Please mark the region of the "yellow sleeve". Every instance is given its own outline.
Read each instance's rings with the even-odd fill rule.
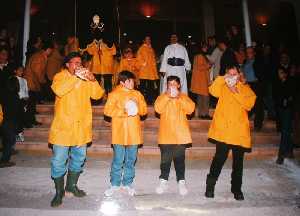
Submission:
[[[101,87],[97,81],[93,81],[95,82],[90,82],[90,97],[95,100],[99,99],[104,95],[104,91],[102,87]]]
[[[51,87],[55,94],[59,97],[61,97],[65,95],[71,91],[76,85],[76,84],[81,81],[75,76],[67,76],[63,74],[56,74],[54,78]]]
[[[179,99],[178,99],[181,105],[181,106],[186,114],[189,115],[193,113],[195,108],[195,103],[186,95],[180,95]]]
[[[114,117],[125,117],[128,115],[125,113],[125,109],[124,105],[122,105],[118,99],[117,95],[113,94],[115,93],[109,93],[107,101],[104,107],[104,114],[105,116]]]
[[[238,101],[245,110],[250,111],[254,105],[256,100],[256,96],[254,92],[253,92],[249,86],[244,84],[238,83],[237,87],[238,89],[238,93],[233,93],[234,98]]]
[[[213,96],[218,98],[220,96],[221,92],[222,89],[225,84],[225,81],[223,76],[218,76],[215,80],[209,87],[209,93]]]
[[[166,105],[170,102],[171,98],[170,98],[165,94],[163,94],[159,96],[156,100],[154,104],[154,108],[157,113],[161,114],[166,111],[166,107],[167,107]]]
[[[138,101],[138,111],[139,115],[143,116],[147,114],[147,104],[145,100],[143,95],[139,92]]]

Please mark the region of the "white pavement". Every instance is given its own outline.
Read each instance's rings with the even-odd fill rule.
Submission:
[[[54,194],[54,185],[50,178],[50,156],[31,154],[22,152],[13,158],[17,163],[16,167],[0,169],[0,216],[91,216],[111,215],[134,216],[138,215],[165,216],[192,216],[196,215],[221,216],[251,216],[275,216],[279,215],[286,216],[300,215],[300,167],[293,160],[286,160],[284,165],[277,165],[274,158],[254,159],[245,161],[243,192],[245,196],[245,201],[235,201],[230,191],[230,184],[231,160],[227,161],[216,187],[215,199],[208,199],[204,197],[206,175],[210,164],[210,160],[200,159],[186,160],[186,178],[189,194],[183,197],[178,194],[175,178],[174,168],[172,167],[169,190],[166,194],[160,195],[155,194],[155,188],[159,182],[159,157],[140,157],[137,163],[135,185],[137,192],[136,197],[130,197],[122,191],[112,198],[103,197],[103,191],[109,187],[109,173],[111,157],[95,156],[89,158],[86,164],[85,170],[79,181],[79,187],[85,190],[89,195],[84,198],[64,198],[63,206],[56,208],[50,208],[50,202]]]

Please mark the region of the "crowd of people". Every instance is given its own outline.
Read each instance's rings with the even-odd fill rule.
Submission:
[[[293,131],[299,130],[299,88],[300,66],[292,60],[287,50],[274,51],[270,45],[261,46],[254,43],[247,48],[237,26],[232,26],[226,37],[218,38],[211,36],[201,43],[191,46],[180,42],[177,34],[172,34],[164,52],[159,55],[151,45],[151,37],[147,34],[136,51],[131,43],[124,45],[120,50],[117,45],[102,38],[95,38],[85,47],[80,47],[79,40],[73,36],[68,37],[65,45],[55,40],[44,39],[40,37],[34,37],[28,40],[25,65],[19,64],[20,60],[15,58],[13,48],[4,34],[0,33],[0,98],[2,118],[1,132],[3,152],[0,162],[0,168],[16,165],[10,161],[16,141],[25,141],[22,132],[24,128],[29,128],[42,124],[35,119],[37,104],[55,100],[55,109],[54,118],[50,129],[48,142],[52,145],[53,156],[51,160],[51,176],[55,184],[56,194],[50,206],[59,206],[62,202],[65,193],[70,193],[80,198],[87,194],[76,186],[85,161],[87,147],[92,141],[92,105],[104,104],[104,115],[111,118],[113,155],[110,176],[111,187],[104,193],[109,197],[123,187],[131,195],[136,194],[132,185],[135,174],[135,164],[139,145],[143,144],[143,138],[140,117],[147,115],[147,105],[154,105],[155,110],[160,116],[160,125],[158,137],[158,144],[161,152],[160,179],[156,192],[160,194],[167,190],[171,162],[174,161],[180,195],[186,195],[188,191],[185,185],[185,150],[192,142],[187,115],[212,120],[208,134],[209,141],[216,144],[216,152],[207,176],[205,197],[214,198],[214,187],[230,150],[233,152],[233,165],[231,190],[236,200],[243,200],[242,183],[244,152],[251,152],[251,142],[249,118],[253,118],[255,131],[261,131],[266,118],[276,122],[277,129],[282,135],[276,163],[282,164],[285,157],[294,157],[293,148],[299,139]],[[209,111],[210,107],[216,108],[213,117]],[[67,172],[67,181],[65,186],[64,177]]]

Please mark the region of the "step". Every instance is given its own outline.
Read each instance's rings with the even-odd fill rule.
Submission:
[[[186,150],[186,155],[187,159],[190,158],[199,157],[212,158],[215,152],[215,146],[212,144],[201,146],[197,146],[193,145],[193,147]],[[271,156],[273,157],[277,155],[278,151],[278,145],[270,144],[264,144],[262,145],[254,145],[250,154],[246,154],[245,157]],[[42,152],[47,152],[51,153],[51,150],[46,142],[28,141],[24,143],[17,143],[16,147],[18,151],[19,150],[33,151]],[[102,145],[97,143],[93,143],[93,145],[88,148],[88,154],[92,154],[101,155],[106,154],[112,155],[112,150],[111,145]],[[160,151],[157,145],[145,146],[145,145],[141,148],[139,148],[139,155],[143,155],[158,156],[160,155]],[[296,151],[297,155],[299,153],[297,149]]]
[[[38,105],[37,105],[36,109],[39,114],[53,114],[54,112],[54,105],[50,104],[42,104]],[[92,106],[93,114],[93,116],[103,116],[104,105],[95,105],[97,106]],[[156,116],[155,111],[153,106],[148,106],[147,109],[148,113],[147,116]],[[210,109],[209,111],[210,115],[213,115],[214,109]]]
[[[211,120],[205,120],[197,118],[193,118],[189,120],[189,123],[190,127],[193,131],[194,129],[203,130],[208,130],[209,126],[210,126]],[[51,116],[46,114],[37,114],[36,117],[37,121],[43,123],[42,127],[50,127],[50,126],[52,122],[53,118],[52,114]],[[149,117],[142,121],[142,125],[146,128],[158,128],[159,126],[159,119],[154,117]],[[93,127],[98,127],[96,128],[103,127],[110,127],[111,123],[107,121],[102,117],[100,116],[96,116],[98,117],[93,117]],[[274,122],[267,119],[264,123],[263,127],[263,131],[270,131],[276,132],[276,126]],[[253,127],[253,121],[250,121],[251,127],[252,129]]]
[[[252,142],[256,144],[275,143],[279,143],[280,139],[279,134],[272,132],[252,132]],[[47,141],[48,136],[49,132],[49,128],[38,127],[40,128],[34,128],[25,130],[24,133],[25,138],[31,140],[36,140]],[[108,127],[101,128],[93,129],[93,140],[96,140],[104,144],[111,144],[111,129]],[[156,128],[144,128],[144,142],[146,146],[150,143],[157,143],[157,136],[158,132]],[[200,131],[191,130],[192,136],[193,144],[203,144],[207,143],[207,131],[203,131],[199,130]]]

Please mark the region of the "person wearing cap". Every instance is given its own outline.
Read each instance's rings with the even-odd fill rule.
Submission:
[[[52,207],[61,205],[63,197],[66,192],[77,197],[82,197],[87,194],[77,187],[78,178],[83,170],[84,163],[86,159],[87,144],[92,143],[92,112],[91,99],[99,99],[103,96],[104,91],[96,80],[93,74],[85,68],[81,66],[81,55],[76,52],[71,52],[64,60],[64,65],[62,70],[54,76],[53,82],[51,87],[56,96],[55,101],[55,107],[54,118],[50,129],[48,141],[52,146],[53,155],[51,161],[51,176],[54,181],[56,192],[55,196],[51,202]],[[67,172],[67,177],[66,186],[64,189],[64,176]]]

